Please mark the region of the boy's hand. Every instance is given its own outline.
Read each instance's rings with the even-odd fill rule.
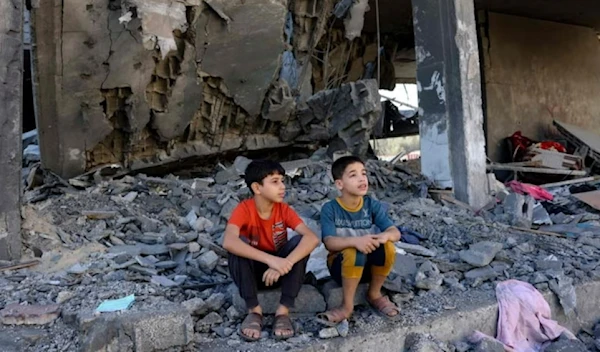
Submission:
[[[267,287],[269,287],[275,284],[281,276],[278,271],[277,271],[273,269],[267,269],[263,275],[263,281]]]
[[[377,240],[380,244],[385,244],[385,243],[390,241],[388,234],[384,233],[383,234],[377,235],[376,234]]]
[[[355,246],[357,250],[365,254],[369,254],[376,250],[377,249],[381,243],[377,237],[378,236],[370,235],[360,237],[356,238],[356,241]]]
[[[293,266],[293,263],[286,258],[282,258],[273,256],[270,263],[268,263],[269,267],[274,270],[278,272],[281,276],[285,275],[290,272]]]

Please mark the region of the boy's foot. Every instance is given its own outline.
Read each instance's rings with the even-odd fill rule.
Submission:
[[[334,326],[346,319],[350,318],[352,311],[348,312],[345,308],[339,307],[325,312],[317,314],[316,321],[325,325],[330,326]]]
[[[248,314],[242,323],[239,331],[239,335],[244,339],[251,342],[256,341],[260,339],[262,330],[263,322],[263,318],[262,314],[252,312]]]
[[[296,334],[291,320],[288,314],[282,314],[276,316],[274,320],[273,327],[273,337],[277,340],[284,340],[292,337]]]
[[[400,310],[395,304],[391,302],[387,296],[382,296],[376,299],[372,299],[368,297],[367,300],[372,307],[382,316],[389,319],[395,319],[399,317]]]

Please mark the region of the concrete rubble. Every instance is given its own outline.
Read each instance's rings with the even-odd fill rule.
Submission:
[[[140,170],[205,156],[287,147],[317,147],[325,142],[335,142],[335,150],[346,149],[364,155],[368,148],[368,142],[382,111],[374,69],[377,63],[376,37],[361,32],[368,1],[358,2],[339,14],[339,20],[346,24],[347,36],[358,39],[351,49],[341,29],[327,28],[336,1],[297,1],[259,0],[248,2],[213,0],[94,0],[85,6],[75,2],[62,2],[55,7],[48,2],[32,2],[32,27],[37,42],[34,63],[39,80],[37,93],[40,130],[40,148],[27,148],[27,157],[38,161],[41,149],[45,167],[65,178],[81,175],[103,165],[116,164],[127,170]],[[385,55],[380,59],[387,68],[394,66]],[[61,83],[55,84],[54,71],[60,71]],[[47,133],[47,129],[54,131],[69,130],[70,134]],[[64,56],[56,53],[68,48]],[[390,86],[389,82],[381,82],[380,86]],[[69,94],[74,88],[81,94]]]
[[[26,160],[24,219],[24,240],[27,255],[41,262],[30,269],[0,271],[0,306],[5,327],[0,328],[0,335],[18,333],[9,326],[18,323],[7,312],[34,306],[57,307],[60,314],[36,321],[56,340],[38,338],[30,351],[59,350],[60,343],[91,351],[103,348],[150,351],[193,346],[239,348],[246,346],[236,332],[246,309],[229,277],[226,252],[219,246],[227,219],[233,207],[251,195],[242,178],[249,159],[239,156],[235,161],[215,166],[212,177],[194,178],[115,174],[105,169],[75,179],[63,180]],[[393,301],[402,308],[401,326],[410,326],[426,319],[466,307],[483,296],[493,300],[495,283],[511,278],[533,283],[541,292],[555,292],[566,314],[575,314],[578,302],[574,287],[580,283],[600,278],[599,248],[586,241],[532,234],[514,230],[505,218],[485,209],[476,215],[472,210],[444,199],[436,201],[428,196],[429,181],[404,166],[369,160],[367,164],[372,195],[384,203],[391,217],[406,232],[405,241],[398,243],[395,269],[384,285]],[[312,254],[305,283],[294,309],[299,334],[288,342],[276,342],[265,337],[259,344],[260,348],[297,349],[341,336],[351,336],[390,325],[370,310],[363,299],[367,286],[361,285],[356,301],[357,311],[346,324],[327,330],[312,319],[313,314],[341,304],[341,288],[329,279],[322,247]],[[315,232],[319,233],[319,208],[327,201],[337,196],[329,171],[330,161],[324,148],[308,158],[283,163],[289,177],[286,200]],[[137,297],[133,306],[124,313],[96,315],[93,310],[104,300],[124,297],[131,294]],[[409,350],[448,351],[451,345],[420,336]],[[259,298],[267,315],[275,312],[278,290],[261,292]],[[594,224],[598,219],[592,210],[568,206],[582,223]],[[566,195],[558,201],[565,203],[570,196]],[[168,325],[171,329],[168,336],[163,333]],[[474,351],[481,347],[466,344]]]

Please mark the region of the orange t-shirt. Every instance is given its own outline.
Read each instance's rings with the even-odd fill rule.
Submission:
[[[287,228],[294,229],[303,222],[294,210],[284,203],[275,203],[269,220],[263,220],[259,215],[253,198],[242,202],[235,208],[228,223],[239,227],[240,231],[240,236],[247,239],[247,243],[256,248],[266,252],[275,252],[287,243]]]

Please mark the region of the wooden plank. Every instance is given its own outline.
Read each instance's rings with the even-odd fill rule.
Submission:
[[[581,193],[579,193],[572,195],[576,198],[581,201],[598,210],[600,210],[600,190],[595,191]]]
[[[444,193],[440,193],[440,199],[444,200],[448,202],[456,205],[463,208],[474,212],[475,211],[472,207],[467,204],[456,199],[452,196]]]
[[[14,260],[21,257],[21,216],[20,211],[22,155],[22,100],[23,92],[22,88],[23,80],[23,32],[23,1],[17,0],[12,1],[2,0],[0,4],[0,62],[2,66],[0,70],[0,166],[0,224],[0,260]]]
[[[34,261],[30,261],[16,264],[7,266],[0,267],[0,271],[15,270],[31,267],[36,265],[40,263],[39,262],[38,260],[32,260]]]
[[[587,175],[586,171],[580,170],[564,170],[543,168],[527,167],[514,166],[503,164],[488,164],[487,167],[488,170],[500,170],[521,172],[525,172],[541,174],[569,175],[576,176],[583,176]]]

